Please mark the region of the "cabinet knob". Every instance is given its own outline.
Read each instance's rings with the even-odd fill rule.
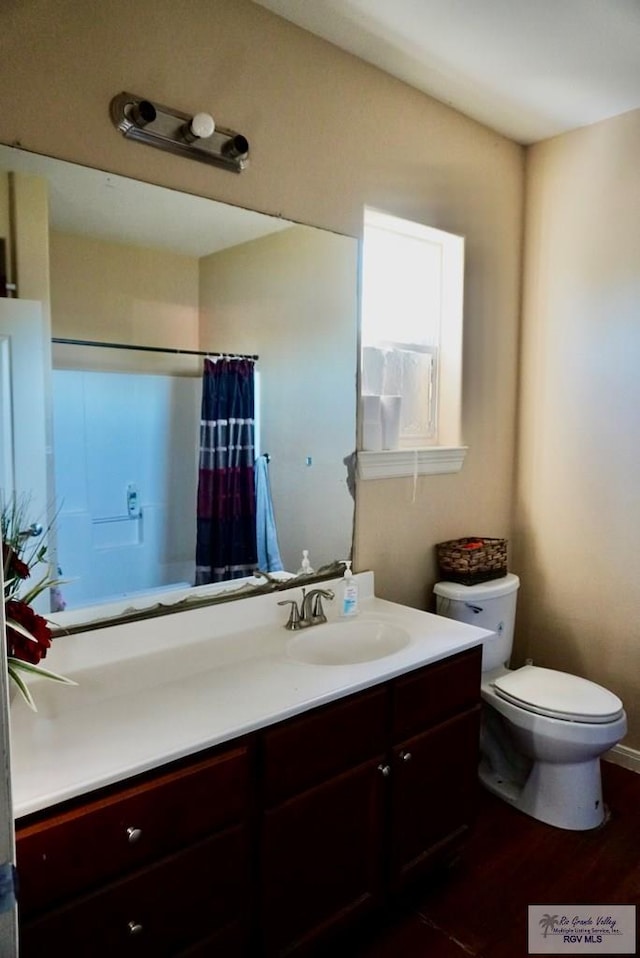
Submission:
[[[127,926],[130,935],[135,936],[141,934],[143,931],[143,926],[139,922],[133,921],[129,921]]]
[[[390,766],[387,764],[379,764],[377,767],[378,771],[382,774],[383,777],[389,777],[391,770]]]
[[[408,762],[412,760],[412,753],[408,751],[401,751],[400,753],[400,757],[403,762]]]
[[[139,841],[142,836],[142,830],[137,827],[130,826],[126,830],[127,839],[130,844],[133,844]]]

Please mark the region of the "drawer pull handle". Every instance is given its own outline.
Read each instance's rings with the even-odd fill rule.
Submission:
[[[412,760],[412,753],[408,751],[404,751],[400,752],[400,757],[403,762],[408,762]]]
[[[128,926],[129,934],[133,936],[140,935],[143,931],[143,925],[135,921],[129,921]]]
[[[390,766],[387,764],[379,764],[376,769],[381,773],[383,777],[389,777],[391,770]]]
[[[137,827],[129,826],[126,831],[127,839],[130,844],[134,844],[139,841],[142,836],[142,830]]]

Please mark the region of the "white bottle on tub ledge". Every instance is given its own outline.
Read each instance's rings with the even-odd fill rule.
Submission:
[[[305,549],[302,553],[301,567],[298,570],[297,575],[310,575],[314,574],[314,570],[311,565],[309,557],[309,551]]]

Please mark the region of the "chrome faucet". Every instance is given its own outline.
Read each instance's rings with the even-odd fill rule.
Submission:
[[[299,607],[296,600],[280,600],[277,605],[291,605],[289,618],[285,626],[286,630],[295,631],[328,621],[321,603],[323,598],[331,600],[335,597],[333,590],[317,588],[307,593],[305,589],[302,590],[302,596]]]
[[[333,590],[317,588],[305,594],[304,589],[301,607],[301,626],[304,627],[324,623],[327,621],[322,605],[322,598],[331,600],[335,597]]]

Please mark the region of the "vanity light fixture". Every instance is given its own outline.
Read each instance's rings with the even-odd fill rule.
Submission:
[[[113,98],[110,105],[110,112],[113,123],[126,137],[180,155],[184,155],[199,161],[223,167],[239,173],[248,166],[249,142],[242,134],[217,125],[210,114],[201,112],[192,116],[129,93],[123,92]]]

